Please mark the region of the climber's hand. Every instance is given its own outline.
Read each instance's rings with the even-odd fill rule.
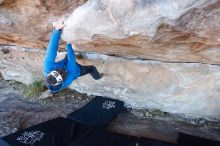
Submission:
[[[57,21],[53,22],[53,26],[55,29],[60,30],[64,28],[64,19],[66,18],[62,17],[64,18],[59,18]]]

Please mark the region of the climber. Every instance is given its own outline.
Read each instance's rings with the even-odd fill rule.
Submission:
[[[57,93],[63,89],[68,87],[71,83],[79,77],[85,75],[89,73],[96,80],[101,79],[103,74],[101,74],[97,71],[96,67],[91,65],[89,66],[84,66],[77,63],[75,57],[74,52],[70,43],[67,43],[66,46],[67,55],[66,56],[63,60],[56,62],[55,61],[57,54],[59,42],[61,32],[64,27],[64,19],[62,18],[57,20],[57,21],[53,23],[53,29],[50,40],[49,44],[46,50],[46,54],[44,62],[44,72],[46,84],[51,93]]]

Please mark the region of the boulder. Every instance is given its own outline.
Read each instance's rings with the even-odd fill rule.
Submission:
[[[175,114],[181,114],[189,118],[202,117],[213,119],[220,119],[220,101],[219,97],[220,93],[220,65],[213,65],[197,63],[168,63],[157,61],[150,61],[130,60],[102,55],[98,56],[87,54],[81,62],[83,64],[96,64],[99,71],[104,73],[104,77],[98,81],[94,80],[89,75],[81,77],[70,86],[78,91],[93,95],[100,95],[119,99],[123,101],[128,105],[138,109],[141,108],[156,109]]]
[[[70,88],[74,89],[78,91],[92,95],[97,95],[110,97],[124,101],[127,106],[131,106],[138,109],[142,108],[155,109],[159,109],[166,112],[183,115],[189,118],[196,118],[203,117],[209,119],[220,119],[220,101],[219,97],[220,93],[220,66],[200,63],[170,63],[158,61],[129,59],[98,54],[88,53],[83,53],[81,59],[77,59],[78,62],[83,65],[96,65],[98,70],[104,74],[103,78],[99,80],[95,80],[89,75],[87,75],[80,77],[71,84]],[[33,72],[39,77],[43,77],[42,68],[44,53],[42,50],[31,49],[8,47],[8,51],[9,53],[1,55],[0,60],[0,71],[5,79],[15,79],[27,84],[32,82]],[[65,54],[64,52],[58,53],[58,60],[64,58]]]
[[[34,76],[39,77],[43,77],[42,71],[45,49],[47,46],[51,29],[51,22],[62,16],[66,16],[65,27],[62,34],[62,40],[60,46],[61,50],[65,50],[64,47],[65,42],[71,42],[75,51],[83,52],[83,59],[78,59],[78,62],[85,65],[92,64],[96,66],[105,75],[102,79],[97,81],[93,80],[89,75],[82,77],[75,81],[70,87],[89,94],[106,96],[123,100],[128,105],[138,108],[160,109],[162,111],[184,115],[190,117],[201,117],[220,120],[220,99],[218,98],[220,94],[220,24],[220,0],[189,0],[185,1],[177,0],[124,0],[66,0],[62,1],[56,0],[38,0],[34,1],[30,0],[0,0],[0,45],[0,71],[5,79],[9,80],[13,79],[27,84],[31,83]],[[59,53],[58,58],[63,58],[63,53]]]
[[[214,0],[189,0],[185,1],[177,0],[152,0],[148,1],[142,0],[129,0],[125,1],[121,0],[117,1],[111,0],[90,0],[85,4],[78,8],[70,15],[66,21],[66,26],[63,32],[63,39],[68,42],[73,42],[80,51],[84,51],[97,52],[107,54],[112,54],[129,58],[150,59],[171,62],[198,62],[214,64],[220,64],[220,38],[220,1]]]

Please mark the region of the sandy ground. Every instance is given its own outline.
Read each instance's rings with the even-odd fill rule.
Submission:
[[[65,92],[58,96],[42,96],[29,98],[25,98],[22,93],[23,85],[17,82],[13,81],[4,81],[1,76],[0,81],[0,137],[10,134],[19,130],[60,116],[65,117],[70,113],[78,109],[87,103],[95,97],[91,96],[87,96],[86,94],[82,94],[75,91],[69,91]],[[159,111],[155,110],[151,110],[143,109],[139,110],[133,109],[129,111],[125,110],[106,128],[112,131],[131,135],[141,137],[141,136],[173,143],[176,143],[178,132],[182,132],[203,137],[220,141],[220,121],[208,121],[204,119],[186,119],[178,115],[173,115]]]

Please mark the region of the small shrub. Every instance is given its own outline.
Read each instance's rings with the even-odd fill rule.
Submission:
[[[29,85],[25,86],[23,92],[24,96],[28,97],[32,97],[36,96],[45,91],[44,82],[44,80],[42,79],[34,79],[32,83]]]

